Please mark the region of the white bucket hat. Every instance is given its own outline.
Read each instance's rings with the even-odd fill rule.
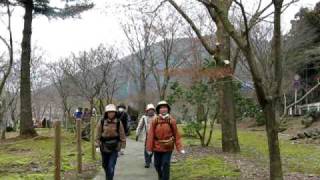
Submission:
[[[105,107],[105,112],[117,112],[116,106],[114,104],[110,104]]]
[[[167,106],[169,114],[171,110],[171,108],[167,101],[161,101],[157,104],[156,111],[158,115],[159,113],[161,105],[162,106]]]
[[[148,104],[146,107],[146,111],[151,110],[151,109],[155,110],[155,106],[152,104]]]

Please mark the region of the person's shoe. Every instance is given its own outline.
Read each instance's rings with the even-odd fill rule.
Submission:
[[[145,168],[150,168],[150,165],[146,164],[145,163]]]

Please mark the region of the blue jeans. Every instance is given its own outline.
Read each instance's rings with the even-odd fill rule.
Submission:
[[[170,167],[172,152],[154,152],[154,161],[155,167],[157,171],[159,180],[169,180],[170,178]]]
[[[102,165],[105,171],[106,175],[106,180],[113,180],[115,170],[116,162],[117,164],[118,152],[116,151],[112,151],[114,152],[108,153],[103,152],[101,153],[102,155]]]

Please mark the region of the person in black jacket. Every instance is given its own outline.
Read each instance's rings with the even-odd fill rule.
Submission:
[[[120,119],[124,127],[125,132],[127,137],[128,136],[130,135],[130,124],[129,124],[131,119],[129,115],[126,111],[126,106],[123,104],[121,104],[117,106],[118,112],[118,119]]]

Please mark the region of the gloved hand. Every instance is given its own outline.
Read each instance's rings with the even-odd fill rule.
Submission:
[[[137,142],[139,138],[137,135],[135,139]]]
[[[147,151],[147,154],[150,155],[153,153],[151,151]]]
[[[186,153],[185,150],[181,150],[180,152],[181,154],[185,154]]]

